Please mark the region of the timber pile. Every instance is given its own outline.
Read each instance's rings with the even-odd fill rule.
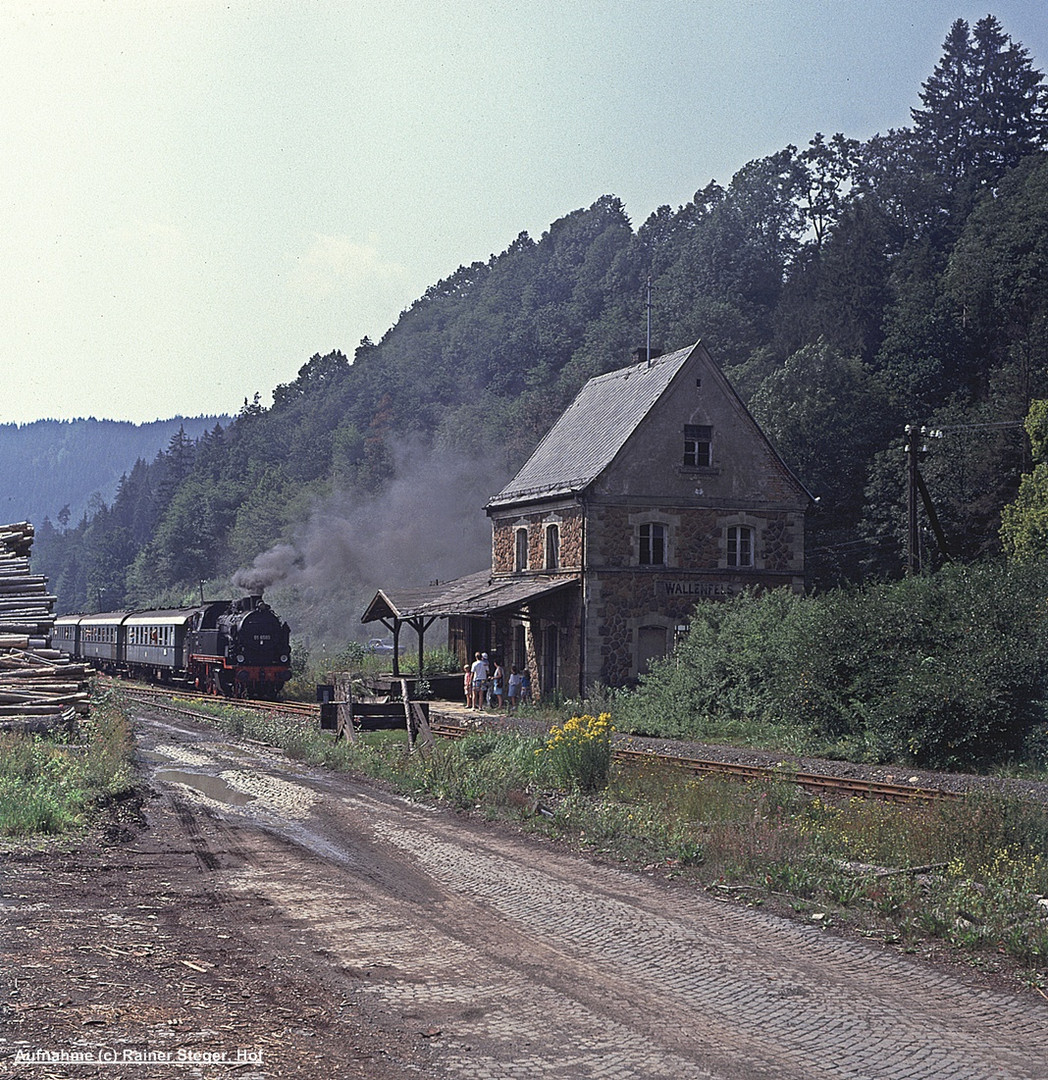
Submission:
[[[77,714],[88,711],[87,680],[91,672],[85,665],[71,662],[64,654],[48,647],[54,620],[53,607],[56,597],[47,593],[47,578],[31,575],[29,559],[35,529],[29,522],[0,526],[0,731],[42,733],[63,727],[71,730]]]

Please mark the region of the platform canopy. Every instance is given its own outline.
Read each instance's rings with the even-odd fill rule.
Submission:
[[[578,586],[581,580],[580,574],[549,576],[501,578],[493,577],[488,569],[471,575],[445,582],[436,582],[428,586],[380,589],[363,613],[361,621],[365,623],[379,621],[393,634],[394,642],[393,662],[395,675],[399,675],[398,657],[400,628],[405,623],[413,627],[419,635],[419,654],[421,671],[424,632],[436,619],[457,616],[490,618],[496,615],[526,616],[528,603],[562,589]]]

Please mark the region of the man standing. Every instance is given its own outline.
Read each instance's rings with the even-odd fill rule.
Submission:
[[[483,704],[483,698],[487,677],[487,664],[478,651],[470,670],[471,680],[472,702],[467,704],[479,711]]]

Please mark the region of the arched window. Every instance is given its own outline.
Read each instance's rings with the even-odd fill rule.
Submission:
[[[650,565],[661,566],[666,564],[666,530],[664,525],[657,523],[644,523],[639,526],[639,564],[644,565]]]
[[[754,530],[747,526],[732,526],[727,529],[727,566],[732,567],[752,567],[754,563]]]
[[[551,524],[546,527],[545,564],[546,570],[557,570],[560,565],[560,549],[559,526],[555,524]]]
[[[528,569],[528,532],[526,527],[516,528],[515,537],[515,572],[521,572]]]

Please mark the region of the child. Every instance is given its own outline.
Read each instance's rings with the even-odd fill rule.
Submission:
[[[517,666],[512,665],[507,687],[507,710],[511,715],[515,712],[520,696],[522,676],[518,671]]]

